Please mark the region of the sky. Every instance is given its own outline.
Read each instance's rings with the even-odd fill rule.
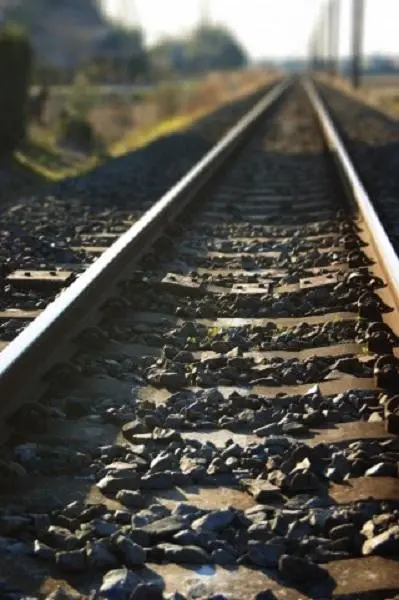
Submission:
[[[109,14],[128,24],[139,20],[145,32],[147,44],[152,44],[164,36],[188,32],[200,20],[201,6],[206,7],[211,23],[224,24],[230,28],[245,47],[252,58],[280,58],[286,56],[306,56],[308,51],[308,40],[325,0],[102,0]],[[364,49],[366,54],[380,52],[399,55],[399,0],[365,0],[365,22]],[[340,54],[348,54],[350,46],[351,12],[352,0],[340,0],[341,7],[340,32]]]

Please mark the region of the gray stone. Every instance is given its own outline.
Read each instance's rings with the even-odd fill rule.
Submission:
[[[95,519],[88,524],[91,525],[96,536],[101,537],[107,537],[114,534],[118,528],[114,523],[100,519]]]
[[[328,571],[316,564],[304,558],[300,557],[284,554],[279,558],[278,565],[278,569],[283,578],[296,583],[307,583],[318,582],[328,578],[329,576]]]
[[[115,555],[111,553],[107,547],[104,543],[100,541],[95,542],[87,544],[86,549],[87,563],[90,568],[102,570],[116,568],[118,565],[118,561]]]
[[[101,479],[96,485],[104,494],[109,495],[116,495],[120,491],[124,489],[131,490],[135,490],[139,488],[141,479],[139,474],[133,472],[128,476],[123,476],[117,477],[112,475],[108,475]]]
[[[67,529],[62,527],[51,525],[48,529],[43,536],[43,541],[52,547],[59,549],[67,550],[71,550],[75,549],[79,546],[79,542],[75,535],[74,535]]]
[[[183,502],[181,502],[173,509],[172,514],[184,518],[189,522],[202,515],[205,511],[199,508],[195,505],[193,505]]]
[[[137,419],[126,423],[122,427],[122,433],[125,438],[129,441],[133,440],[135,434],[143,434],[148,432],[148,430],[143,422]]]
[[[267,437],[273,435],[277,435],[282,432],[282,428],[279,424],[275,423],[270,423],[272,424],[265,425],[261,427],[254,430],[254,434],[260,437]]]
[[[146,559],[146,552],[144,548],[134,542],[130,539],[123,535],[119,535],[112,541],[113,548],[116,554],[120,557],[126,567],[131,567],[139,566],[145,563]]]
[[[133,453],[127,453],[126,456],[126,460],[129,460],[129,462],[123,461],[116,461],[106,465],[105,470],[107,475],[112,475],[116,477],[124,477],[135,476],[137,471],[140,469],[142,470],[147,468],[148,464],[145,459]]]
[[[362,554],[366,556],[369,555],[377,555],[386,556],[397,555],[399,552],[399,525],[394,525],[382,533],[365,541],[362,548]]]
[[[369,539],[376,536],[390,528],[393,525],[397,524],[397,520],[395,523],[395,515],[391,513],[380,513],[382,514],[377,514],[370,519],[365,522],[361,530],[361,534]]]
[[[302,493],[318,491],[320,487],[320,482],[316,475],[309,469],[305,469],[301,471],[295,471],[289,474],[284,482],[284,487],[291,493]]]
[[[131,571],[125,568],[110,571],[105,574],[100,589],[100,597],[106,600],[129,600],[131,596],[140,584],[141,582],[137,575]]]
[[[358,530],[355,525],[351,523],[346,523],[348,524],[339,525],[333,528],[329,531],[329,535],[331,539],[339,539],[344,537],[353,538],[358,534]]]
[[[55,550],[49,546],[43,543],[38,540],[34,540],[33,551],[34,556],[40,559],[48,561],[55,561]]]
[[[181,531],[180,531],[173,536],[173,541],[180,545],[196,545],[197,543],[199,538],[199,534],[191,530],[186,529]]]
[[[210,561],[210,557],[208,553],[200,547],[187,545],[181,546],[174,544],[161,544],[157,547],[162,550],[166,561],[173,562],[180,564],[208,564]]]
[[[56,563],[60,570],[67,572],[82,572],[86,570],[86,552],[82,549],[77,550],[67,551],[61,551],[56,553]]]
[[[172,372],[162,372],[159,376],[159,383],[160,385],[172,390],[178,390],[186,386],[186,379],[184,373]]]
[[[154,490],[163,490],[171,488],[174,484],[172,474],[169,470],[169,472],[157,473],[151,473],[146,475],[142,477],[141,484],[141,488],[145,489]]]
[[[258,521],[251,525],[250,526],[247,531],[249,538],[255,540],[264,541],[269,540],[272,536],[271,525],[271,521],[265,520],[261,520],[263,521]],[[262,519],[265,519],[265,514],[258,516]]]
[[[282,423],[282,431],[285,435],[296,436],[301,436],[307,433],[308,429],[304,424],[293,422]]]
[[[273,451],[281,452],[279,451],[284,450],[291,448],[295,444],[298,442],[293,440],[285,436],[277,435],[275,436],[271,436],[264,440],[263,444],[265,448],[269,448]]]
[[[132,513],[126,510],[116,510],[114,514],[114,519],[116,523],[123,525],[127,525],[131,523]]]
[[[195,520],[192,524],[192,528],[197,531],[216,531],[220,532],[227,528],[232,522],[235,516],[235,510],[228,508],[226,509],[216,510],[209,513],[200,518]]]
[[[176,459],[173,453],[169,452],[161,452],[150,462],[150,470],[154,473],[163,472],[163,471],[172,469],[175,463],[176,463]]]
[[[144,508],[146,503],[146,499],[144,495],[139,491],[125,490],[120,490],[116,496],[116,500],[129,508],[133,508],[138,509]]]
[[[372,477],[398,477],[398,467],[396,463],[390,462],[380,462],[366,470],[365,476]]]
[[[149,535],[151,543],[156,543],[164,541],[168,541],[172,539],[174,535],[186,527],[184,518],[174,515],[175,516],[170,516],[159,519],[143,527],[143,530]]]
[[[281,492],[279,488],[271,483],[265,480],[255,480],[250,483],[248,489],[249,492],[253,497],[256,502],[260,504],[267,504],[270,502],[278,502],[282,500]]]

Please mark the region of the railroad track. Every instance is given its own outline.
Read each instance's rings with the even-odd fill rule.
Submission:
[[[196,598],[277,599],[327,598],[385,600],[398,594],[399,525],[397,358],[399,270],[395,253],[311,83],[282,82],[183,179],[112,246],[1,353],[0,365],[1,414],[5,443],[0,465],[3,482],[0,503],[1,598],[21,598],[22,592],[38,598],[164,598]]]
[[[245,97],[220,107],[182,132],[160,138],[142,148],[106,162],[85,175],[67,179],[55,184],[44,186],[17,201],[7,197],[7,180],[1,184],[3,197],[0,202],[0,350],[5,347],[56,297],[142,216],[161,196],[210,150],[226,131],[262,97],[271,83]]]

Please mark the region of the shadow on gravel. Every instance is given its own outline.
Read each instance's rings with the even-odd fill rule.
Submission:
[[[250,565],[246,565],[249,571],[253,571],[256,573],[262,572],[269,578],[277,583],[282,589],[294,590],[311,598],[316,599],[326,599],[332,597],[332,594],[338,583],[329,575],[322,581],[318,582],[312,581],[300,583],[299,582],[291,581],[287,578],[281,578],[276,569],[261,569],[253,567]]]

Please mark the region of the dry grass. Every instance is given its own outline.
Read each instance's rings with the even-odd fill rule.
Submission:
[[[190,82],[163,84],[133,100],[127,96],[108,94],[104,96],[95,95],[90,88],[88,95],[87,117],[102,143],[103,154],[118,156],[142,146],[162,135],[182,130],[198,119],[227,102],[232,101],[250,93],[276,76],[263,70],[254,70],[229,73],[213,73],[196,82]],[[28,140],[18,151],[16,157],[20,163],[48,180],[55,181],[87,171],[99,163],[101,157],[95,154],[87,155],[69,150],[61,146],[57,138],[57,121],[64,104],[63,98],[56,94],[49,104],[46,119],[48,126],[30,125]]]
[[[168,110],[173,103],[171,99],[167,99],[168,107],[162,106],[165,96],[156,90],[149,97],[141,112],[135,119],[135,123],[128,133],[124,133],[119,140],[110,146],[110,153],[115,156],[120,155],[144,145],[162,135],[173,132],[180,131],[195,121],[226,103],[240,98],[253,92],[276,76],[263,70],[234,73],[214,73],[209,75],[201,81],[175,87],[174,92],[176,94],[175,111]]]
[[[330,84],[355,98],[360,100],[373,107],[378,109],[396,119],[399,115],[399,76],[376,76],[364,78],[362,86],[359,90],[354,90],[347,79],[340,77],[333,77],[322,75],[317,75],[320,80]]]
[[[62,148],[57,145],[55,132],[36,125],[31,125],[28,134],[28,138],[15,154],[15,157],[19,163],[39,176],[44,180],[51,181],[56,181],[82,173],[91,169],[98,164],[99,160],[97,156],[93,155],[88,156],[79,152],[75,152]]]

